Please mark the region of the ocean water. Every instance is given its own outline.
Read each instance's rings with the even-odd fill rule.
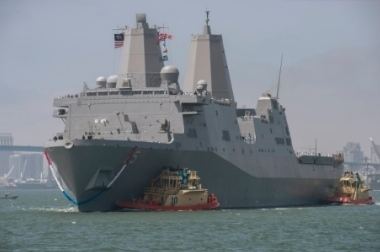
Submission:
[[[0,200],[0,251],[356,251],[380,251],[380,202],[370,206],[332,206],[234,210],[199,211],[189,212],[136,212],[80,213],[64,199],[60,192],[55,190],[19,190],[10,192],[19,196],[17,200]],[[380,191],[376,191],[371,194],[380,200]],[[1,196],[6,191],[0,191]]]

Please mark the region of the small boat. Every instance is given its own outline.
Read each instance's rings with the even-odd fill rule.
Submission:
[[[12,196],[8,194],[3,195],[5,196],[0,197],[0,199],[6,199],[11,200],[19,198],[17,197],[19,196],[15,195]]]
[[[363,180],[358,173],[354,173],[351,171],[346,171],[343,177],[340,178],[339,185],[336,195],[329,200],[331,203],[340,204],[356,204],[354,205],[363,204],[374,204],[374,200],[369,194],[370,189],[366,186]]]
[[[202,187],[200,183],[200,178],[195,170],[190,170],[185,168],[181,169],[172,169],[164,169],[159,176],[152,180],[151,185],[145,188],[143,199],[128,201],[116,202],[117,206],[123,209],[129,210],[158,211],[205,210],[209,210],[218,208],[220,204],[219,203],[216,196],[212,193],[208,193],[207,189]]]

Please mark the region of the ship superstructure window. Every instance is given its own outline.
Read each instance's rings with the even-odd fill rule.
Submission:
[[[225,141],[230,141],[230,134],[228,130],[223,130],[222,133],[222,139]]]
[[[132,95],[132,91],[121,91],[121,94],[124,95]]]
[[[95,96],[98,94],[95,92],[89,92],[88,91],[87,96]]]
[[[136,122],[131,122],[132,129],[132,133],[134,134],[138,134],[139,132]]]
[[[280,145],[284,145],[285,143],[285,142],[284,138],[282,138],[276,137],[275,139],[276,143]]]
[[[286,143],[289,147],[290,145],[291,147],[292,143],[290,138],[286,138]]]

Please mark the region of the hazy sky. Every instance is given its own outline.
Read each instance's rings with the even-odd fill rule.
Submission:
[[[380,1],[343,1],[313,0],[305,1],[170,1],[166,0],[154,1],[94,1],[0,0],[0,132],[13,132],[16,144],[35,144],[42,145],[57,132],[63,129],[62,121],[52,118],[52,101],[54,97],[81,91],[84,80],[92,87],[97,76],[114,74],[118,68],[118,51],[113,48],[113,29],[126,24],[135,26],[135,13],[146,12],[149,24],[166,25],[175,38],[169,42],[169,63],[177,65],[183,78],[187,60],[191,34],[201,32],[205,17],[204,12],[206,8],[211,10],[211,25],[213,33],[222,33],[234,91],[239,106],[256,106],[257,99],[264,91],[273,90],[277,77],[281,52],[285,56],[280,95],[280,101],[286,108],[290,128],[296,150],[304,150],[314,145],[314,139],[318,139],[318,146],[321,151],[328,152],[340,150],[347,141],[360,142],[364,150],[368,152],[370,135],[380,144]]]

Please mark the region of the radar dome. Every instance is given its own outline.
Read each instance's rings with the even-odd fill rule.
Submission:
[[[137,15],[136,13],[136,19],[137,23],[146,23],[146,14],[142,13],[138,13]]]
[[[104,88],[106,87],[106,83],[107,81],[106,77],[102,76],[99,76],[96,80],[96,84],[98,88]]]
[[[207,89],[207,81],[203,80],[199,80],[196,85],[196,90],[199,91],[199,92]]]
[[[110,88],[116,88],[116,84],[118,79],[118,76],[116,75],[112,75],[108,77],[107,80],[107,87]]]
[[[161,69],[160,74],[162,82],[166,82],[168,84],[173,83],[177,83],[178,81],[179,72],[178,68],[172,65],[168,65],[166,66],[165,66]]]

